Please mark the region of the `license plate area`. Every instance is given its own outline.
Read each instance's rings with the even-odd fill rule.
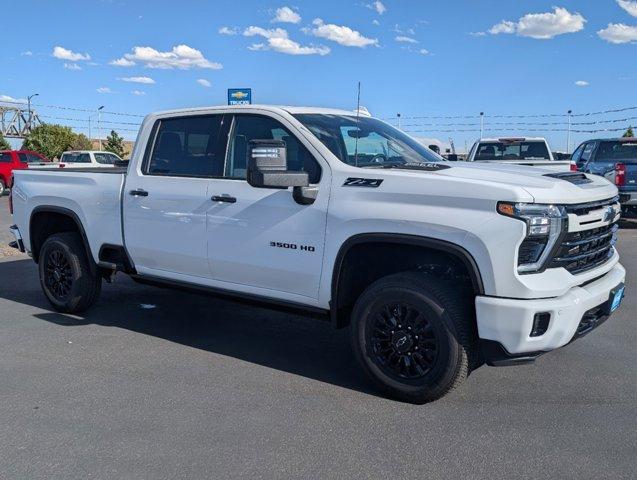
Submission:
[[[625,286],[623,283],[613,289],[610,293],[608,303],[608,313],[610,314],[617,310],[621,304],[625,293]]]

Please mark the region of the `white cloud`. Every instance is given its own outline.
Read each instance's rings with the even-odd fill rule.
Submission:
[[[134,66],[135,62],[132,61],[125,58],[119,58],[121,59],[112,60],[112,61],[108,63],[111,65],[125,67]]]
[[[387,10],[385,6],[380,0],[377,0],[368,5],[367,3],[366,7],[376,11],[379,15],[381,15],[387,11],[385,10]]]
[[[261,27],[250,26],[244,30],[243,35],[248,37],[257,36],[261,36],[268,39],[273,38],[288,38],[288,32],[281,28],[269,29],[265,29]]]
[[[255,51],[261,51],[268,50],[268,46],[266,44],[262,43],[257,43],[247,46],[248,50]]]
[[[378,40],[365,37],[361,33],[346,26],[341,26],[333,24],[325,24],[322,19],[318,18],[313,21],[314,28],[308,32],[317,37],[327,39],[335,42],[343,46],[363,48],[370,45],[378,46]]]
[[[292,55],[318,55],[323,56],[330,53],[330,48],[323,46],[303,46],[296,42],[290,39],[277,37],[268,39],[269,46],[274,50],[281,53]]]
[[[108,94],[112,93],[112,90],[108,87],[100,87],[96,89],[97,92],[101,94]]]
[[[256,36],[260,36],[267,39],[267,44],[263,43],[256,43],[249,46],[248,49],[254,51],[272,50],[281,53],[292,55],[326,55],[330,53],[330,48],[323,46],[302,46],[297,42],[290,39],[286,30],[280,28],[270,29],[266,29],[254,26],[250,26],[244,30],[243,35],[249,37]]]
[[[618,5],[623,9],[629,14],[634,17],[637,17],[637,1],[625,0],[617,0]]]
[[[88,53],[83,54],[74,52],[63,47],[59,46],[55,46],[52,53],[52,56],[59,59],[73,62],[82,61],[86,61],[92,59]]]
[[[14,103],[12,102],[19,103],[26,103],[27,101],[26,99],[14,98],[10,96],[2,94],[0,94],[0,102],[9,102]]]
[[[137,64],[141,64],[148,68],[167,69],[180,69],[184,70],[197,68],[202,69],[219,69],[223,68],[221,64],[207,60],[200,51],[189,46],[182,44],[173,47],[170,51],[162,52],[150,47],[141,47],[137,46],[132,49],[133,53],[129,53],[120,58],[109,62],[113,65],[122,66],[132,66]]]
[[[424,55],[428,55],[431,53],[426,49],[420,49],[419,52],[420,54]]]
[[[238,32],[236,27],[231,27],[223,26],[225,27],[221,27],[218,31],[219,34],[226,35],[236,35]]]
[[[551,39],[556,36],[568,33],[574,33],[583,30],[586,19],[578,13],[571,13],[567,9],[555,6],[553,12],[540,13],[534,14],[527,14],[520,18],[517,22],[507,21],[503,21],[493,26],[488,32],[492,34],[515,34],[536,39]]]
[[[579,80],[575,82],[575,85],[579,87],[584,87],[589,86],[589,81]]]
[[[415,39],[407,36],[403,36],[401,35],[395,37],[395,41],[403,43],[409,43],[414,44],[419,43],[418,40]]]
[[[610,24],[604,29],[597,31],[598,36],[609,43],[620,44],[628,43],[637,41],[637,27],[626,25],[622,23],[617,24]]]
[[[76,63],[64,63],[63,66],[64,69],[76,71],[82,70],[82,68]]]
[[[212,86],[211,82],[205,79],[196,79],[197,83],[202,86],[208,88]]]
[[[138,96],[142,96],[146,95],[146,92],[144,91],[138,90],[134,90],[130,92],[133,93],[131,94]]]
[[[118,78],[119,80],[127,82],[145,84],[156,84],[155,80],[149,77],[145,76],[135,76],[131,77],[124,77]]]
[[[296,12],[288,6],[283,6],[285,7],[277,8],[275,16],[272,20],[273,23],[287,23],[298,24],[301,20],[301,16]]]
[[[517,25],[513,22],[509,21],[503,21],[498,24],[494,25],[488,32],[494,35],[503,33],[508,34],[512,34],[516,32]]]
[[[32,56],[33,54],[33,52],[29,50],[21,52],[21,55],[24,56]]]
[[[376,26],[380,26],[380,22],[376,19],[375,18],[372,22],[372,24]]]

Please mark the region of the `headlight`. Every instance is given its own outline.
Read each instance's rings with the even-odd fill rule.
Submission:
[[[545,268],[547,262],[562,236],[568,230],[568,217],[564,206],[536,204],[499,202],[497,206],[497,213],[517,219],[526,223],[526,237],[520,246],[518,253],[518,273],[533,273],[541,271]]]

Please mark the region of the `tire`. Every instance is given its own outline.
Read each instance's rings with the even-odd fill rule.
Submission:
[[[421,404],[440,399],[464,381],[472,367],[479,364],[475,318],[472,296],[458,286],[451,286],[438,277],[416,272],[407,272],[383,277],[372,284],[361,294],[354,307],[351,320],[351,338],[355,355],[366,373],[382,392],[391,397],[410,403]]]
[[[43,291],[55,310],[65,313],[77,313],[88,309],[97,299],[101,291],[101,276],[92,273],[87,255],[79,234],[75,233],[61,233],[53,235],[46,239],[40,251],[39,266],[39,274],[41,286]]]
[[[6,193],[7,189],[6,185],[5,184],[3,179],[0,179],[0,197],[1,197]]]

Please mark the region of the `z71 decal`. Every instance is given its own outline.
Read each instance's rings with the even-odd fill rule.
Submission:
[[[360,178],[354,178],[350,177],[344,182],[343,186],[367,187],[374,188],[378,188],[384,180],[382,179]]]

